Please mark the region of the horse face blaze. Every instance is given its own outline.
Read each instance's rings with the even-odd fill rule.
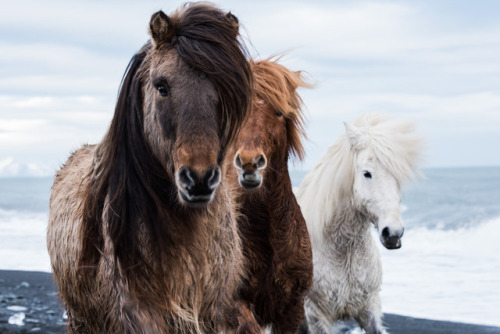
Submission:
[[[379,232],[379,237],[382,244],[388,249],[397,249],[401,247],[401,238],[404,232],[403,222],[400,212],[401,192],[400,185],[392,174],[380,164],[376,158],[368,151],[364,150],[358,154],[356,171],[354,185],[354,192],[358,202],[358,206],[362,208],[370,218]]]
[[[241,186],[247,189],[258,188],[262,183],[269,159],[273,159],[276,147],[284,147],[286,140],[286,135],[283,115],[275,111],[263,100],[258,99],[253,101],[252,110],[249,117],[241,129],[237,144],[238,150],[233,161],[238,174],[238,180]]]
[[[176,182],[180,202],[195,207],[205,206],[212,200],[221,179],[221,171],[219,159],[221,147],[220,142],[220,133],[221,111],[218,104],[218,95],[214,86],[206,75],[189,67],[175,52],[170,51],[156,50],[164,53],[161,63],[152,64],[150,74],[151,83],[146,93],[146,101],[151,104],[150,113],[145,115],[145,129],[148,140],[153,152],[165,166],[165,168]],[[170,152],[174,152],[172,157],[167,156]]]

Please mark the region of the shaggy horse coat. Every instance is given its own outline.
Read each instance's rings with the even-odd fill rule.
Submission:
[[[267,60],[252,63],[254,79],[255,94],[249,118],[244,124],[236,143],[235,172],[231,181],[236,184],[240,183],[243,187],[238,198],[241,208],[242,215],[239,220],[240,234],[243,241],[243,251],[248,262],[249,274],[242,292],[242,298],[254,313],[257,320],[261,326],[271,326],[271,333],[295,333],[303,317],[303,304],[304,298],[312,282],[312,251],[306,225],[293,193],[288,168],[289,154],[295,154],[302,159],[303,151],[301,140],[304,135],[302,125],[301,100],[296,91],[298,87],[307,86],[299,72],[293,72],[272,61]]]
[[[420,144],[419,138],[413,131],[415,126],[410,122],[396,121],[382,114],[363,114],[351,125],[346,125],[346,133],[338,139],[305,178],[297,193],[297,199],[302,209],[312,239],[314,262],[314,284],[306,298],[305,307],[309,333],[330,333],[331,325],[336,321],[353,317],[368,334],[384,333],[379,293],[382,280],[382,269],[378,248],[371,234],[372,222],[378,230],[381,242],[388,248],[400,248],[403,226],[400,214],[401,185],[416,173]]]
[[[302,209],[312,241],[314,261],[314,284],[306,298],[305,307],[309,333],[330,333],[330,327],[333,322],[353,317],[369,334],[384,333],[381,319],[382,315],[379,292],[382,281],[382,267],[377,246],[371,234],[371,223],[379,230],[380,239],[387,248],[401,248],[402,224],[399,206],[401,198],[400,185],[412,178],[417,169],[420,142],[419,138],[413,131],[414,125],[409,122],[396,121],[382,114],[363,114],[351,125],[346,125],[346,132],[328,150],[321,160],[304,179],[297,193],[297,199]]]
[[[85,146],[74,152],[57,174],[52,189],[47,240],[54,275],[64,305],[68,313],[68,332],[75,333],[212,333],[239,327],[258,329],[250,313],[240,309],[234,298],[243,276],[243,257],[236,222],[234,194],[227,184],[223,162],[227,151],[247,114],[252,94],[252,77],[249,65],[238,39],[238,20],[230,13],[225,13],[206,3],[185,5],[170,17],[160,11],[152,16],[150,26],[152,40],[134,56],[124,77],[111,126],[100,144]]]

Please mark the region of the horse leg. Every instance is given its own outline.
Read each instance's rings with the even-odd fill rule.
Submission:
[[[306,304],[304,321],[303,321],[300,329],[301,333],[316,334],[329,334],[330,325],[329,321],[324,317],[322,316],[320,311],[312,301],[306,299]]]
[[[297,332],[297,334],[308,334],[309,332],[308,327],[308,323],[306,317],[304,316],[303,320]]]
[[[262,329],[257,322],[254,316],[253,312],[251,308],[246,302],[238,301],[229,313],[228,321],[235,334],[262,334]]]
[[[76,334],[89,333],[93,333],[97,330],[96,329],[86,325],[86,323],[77,320],[68,313],[66,314],[68,315],[66,328],[68,334]]]
[[[359,316],[355,317],[359,324],[366,332],[366,334],[387,334],[387,333],[382,324],[382,315],[380,303],[380,299],[377,295],[373,300],[369,309],[363,311]]]
[[[304,317],[304,297],[299,295],[298,298],[292,298],[288,304],[285,308],[285,313],[275,321],[272,325],[271,334],[295,334],[299,328]]]
[[[329,332],[329,324],[323,321],[318,317],[315,315],[311,315],[307,317],[307,319],[306,323],[308,327],[307,330],[309,330],[305,333],[314,334],[328,334]]]

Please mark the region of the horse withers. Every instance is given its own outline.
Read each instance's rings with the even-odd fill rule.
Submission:
[[[416,175],[420,148],[420,139],[414,132],[414,123],[394,120],[386,115],[369,113],[361,116],[352,124],[346,124],[346,133],[338,139],[305,178],[297,192],[297,198],[307,223],[313,247],[314,267],[314,282],[305,302],[306,321],[303,327],[307,327],[310,333],[330,333],[330,327],[336,321],[353,317],[368,334],[385,333],[382,323],[382,314],[379,293],[382,280],[382,268],[378,248],[371,234],[371,224],[377,228],[381,243],[388,249],[400,248],[404,229],[400,211],[401,185]]]
[[[308,87],[300,72],[293,72],[272,60],[265,60],[252,63],[255,94],[249,118],[243,125],[235,144],[233,184],[242,186],[238,200],[242,214],[239,220],[240,233],[249,273],[241,294],[242,300],[254,313],[256,319],[262,327],[271,326],[271,333],[295,333],[303,317],[303,304],[304,298],[312,282],[312,251],[306,225],[293,193],[288,168],[288,160],[293,154],[302,159],[304,153],[302,143],[304,137],[303,126],[302,101],[297,92],[298,87]]]
[[[112,122],[103,140],[97,145],[85,146],[74,152],[57,174],[52,189],[47,240],[54,276],[59,288],[60,296],[68,313],[68,331],[72,333],[211,333],[236,330],[241,326],[259,331],[252,315],[239,309],[234,297],[243,277],[243,256],[236,221],[235,194],[225,180],[227,170],[223,163],[228,150],[249,110],[252,92],[252,74],[242,46],[238,40],[239,23],[235,16],[206,3],[192,3],[184,6],[170,16],[160,11],[152,16],[150,23],[151,40],[134,56],[124,77]]]

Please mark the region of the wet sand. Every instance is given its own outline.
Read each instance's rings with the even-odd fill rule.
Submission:
[[[56,286],[50,273],[22,271],[0,271],[0,334],[15,334],[34,333],[53,334],[66,333],[65,326],[64,311],[58,299]],[[500,327],[482,326],[452,322],[421,319],[391,314],[385,314],[384,323],[390,333],[395,334],[493,334],[500,334]],[[348,331],[351,324],[344,330]]]

